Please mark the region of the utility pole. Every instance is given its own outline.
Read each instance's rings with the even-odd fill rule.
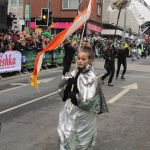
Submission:
[[[33,0],[29,0],[29,9],[30,7],[29,16],[29,21],[28,24],[29,22],[28,26],[30,32],[30,28],[31,18],[31,1]]]
[[[49,0],[49,9],[51,12],[51,0]]]
[[[51,0],[48,0],[48,1],[49,13],[51,10]],[[48,30],[51,34],[51,30],[49,25],[48,28]],[[48,17],[48,19],[49,19],[49,18]]]
[[[125,44],[125,40],[126,28],[126,24],[127,12],[127,8],[125,8],[124,17],[124,30],[122,39],[124,44]]]

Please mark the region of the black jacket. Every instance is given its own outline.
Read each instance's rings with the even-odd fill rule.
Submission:
[[[120,48],[118,51],[118,56],[117,54],[118,61],[124,62],[125,60],[126,62],[126,50],[124,49],[121,50]]]
[[[71,43],[68,43],[64,45],[65,53],[65,55],[63,61],[67,62],[68,63],[72,62],[74,54],[75,54],[76,50],[74,47],[70,46]]]
[[[105,60],[105,65],[104,66],[105,68],[110,67],[115,65],[115,58],[117,57],[117,53],[118,53],[116,49],[114,47],[113,49],[109,49],[105,51],[103,57]],[[110,60],[108,59],[111,58]]]
[[[6,49],[3,44],[0,44],[0,53],[5,53]]]
[[[12,28],[12,22],[14,19],[15,18],[11,18],[8,14],[7,17],[7,26],[11,26]]]
[[[22,44],[21,46],[21,42],[20,44],[17,40],[14,45],[14,50],[16,50],[22,52],[26,47],[25,48]]]

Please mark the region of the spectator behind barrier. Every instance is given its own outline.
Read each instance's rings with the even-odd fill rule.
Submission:
[[[19,40],[15,41],[14,44],[14,49],[18,51],[23,52],[24,49],[25,51],[26,46],[25,48],[26,44],[26,42],[23,35],[20,35]]]
[[[1,38],[0,41],[0,52],[5,53],[6,49],[3,44],[3,40]]]

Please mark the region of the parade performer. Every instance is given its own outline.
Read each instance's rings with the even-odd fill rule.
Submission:
[[[67,72],[69,72],[71,65],[71,64],[73,60],[74,55],[76,51],[75,46],[74,48],[75,44],[74,42],[68,42],[70,43],[66,43],[64,46],[65,54],[63,60],[63,68],[64,66],[63,71],[63,78],[64,76]]]
[[[77,66],[78,66],[76,75],[74,78],[75,69],[73,72],[66,74],[64,78],[62,80],[59,85],[59,89],[58,91],[62,99],[65,103],[61,111],[60,110],[59,118],[58,131],[60,139],[60,150],[92,150],[96,142],[96,133],[97,135],[96,126],[96,114],[99,113],[103,113],[108,112],[108,111],[104,96],[102,91],[100,82],[93,71],[92,66],[91,64],[94,59],[94,54],[92,49],[90,45],[86,43],[82,48],[78,49],[77,60]],[[68,110],[68,104],[70,97],[72,103]],[[74,84],[74,86],[73,91],[71,91],[72,84]]]
[[[101,81],[104,85],[104,81],[106,77],[110,75],[108,82],[108,86],[113,86],[112,82],[111,84],[114,75],[115,69],[115,58],[117,54],[117,52],[116,48],[115,48],[113,43],[109,43],[109,45],[107,49],[104,53],[104,56],[103,56],[105,60],[105,63],[104,68],[106,69],[107,73],[106,73],[101,77]]]
[[[121,42],[120,47],[118,50],[118,57],[117,66],[116,79],[118,79],[119,71],[120,71],[121,63],[123,66],[123,70],[122,74],[121,79],[125,79],[124,76],[124,75],[126,71],[127,66],[126,57],[126,50],[124,48],[124,44],[122,43]]]

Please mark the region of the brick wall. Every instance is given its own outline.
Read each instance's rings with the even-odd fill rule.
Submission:
[[[41,16],[41,8],[46,8],[47,4],[48,4],[48,0],[30,0],[32,1],[31,8],[31,17],[34,18],[38,18],[36,17]],[[25,15],[25,4],[28,4],[29,0],[24,0],[24,17]]]
[[[73,18],[71,19],[75,18],[76,14],[77,14],[77,10],[72,10],[62,9],[62,0],[51,0],[52,15],[55,18]],[[48,0],[32,0],[32,9],[31,14],[32,18],[35,18],[41,15],[41,8],[43,8],[47,6],[48,2]],[[91,13],[90,20],[91,20],[95,22],[100,23],[102,22],[102,16],[98,16],[97,13],[97,3],[95,0],[94,6],[92,10],[92,15]],[[80,11],[82,11],[88,6],[88,2],[90,1],[84,0],[83,0],[80,6]],[[24,2],[24,4],[25,2],[24,7],[26,3],[28,3],[29,0],[25,0]],[[101,3],[101,5],[103,0],[97,0]],[[25,10],[24,11],[25,13]]]

